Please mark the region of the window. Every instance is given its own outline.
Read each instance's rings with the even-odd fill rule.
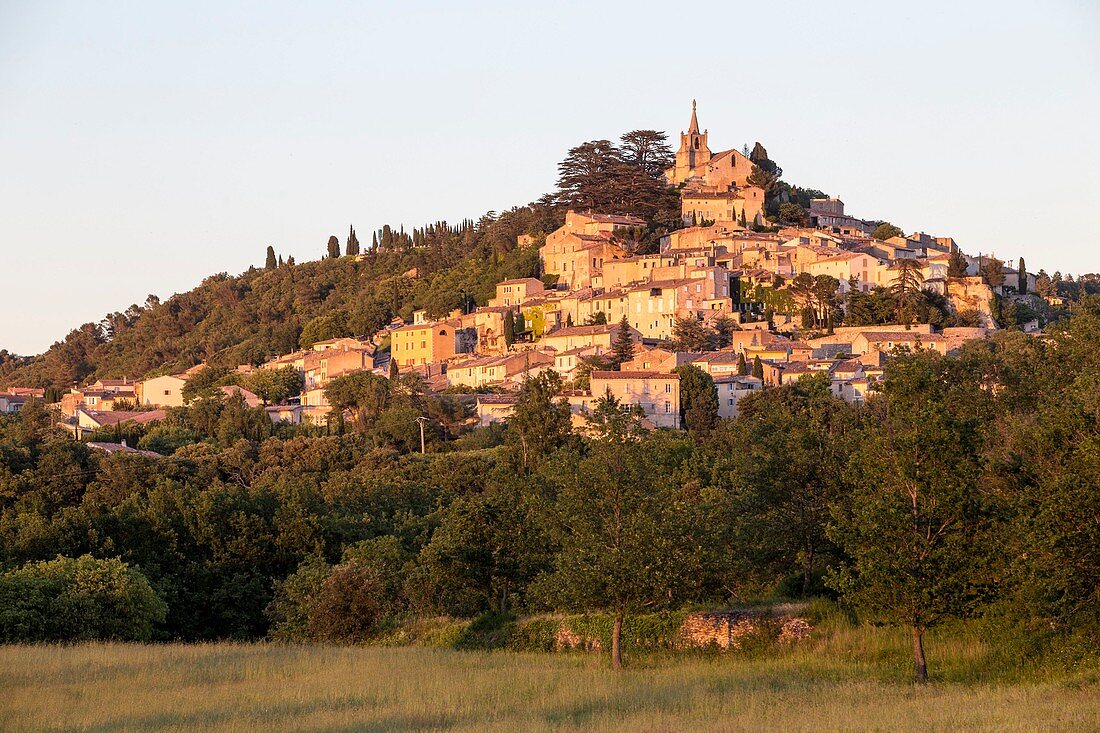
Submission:
[[[671,414],[671,403],[666,401],[664,404],[665,412],[667,414]]]
[[[728,402],[729,406],[734,406],[735,404],[735,402],[734,398],[729,398]]]
[[[665,392],[670,394],[671,392],[671,383],[666,383],[665,386]]]
[[[164,390],[164,396],[170,396],[171,392],[170,390]]]

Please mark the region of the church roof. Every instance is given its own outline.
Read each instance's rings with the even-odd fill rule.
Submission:
[[[692,107],[692,112],[691,119],[688,131],[689,134],[699,134],[699,128],[696,111],[696,102],[693,98]]]

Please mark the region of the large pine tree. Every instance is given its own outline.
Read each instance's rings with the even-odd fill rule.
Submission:
[[[631,327],[627,316],[624,314],[618,325],[614,340],[612,344],[612,351],[616,368],[625,362],[632,360],[635,354],[635,347],[631,332]]]

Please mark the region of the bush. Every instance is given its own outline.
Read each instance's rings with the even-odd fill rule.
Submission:
[[[55,560],[29,563],[0,576],[0,642],[21,642],[104,640],[145,641],[151,639],[154,624],[164,621],[167,608],[143,574],[118,559],[101,560],[85,555],[77,559],[59,556]]]

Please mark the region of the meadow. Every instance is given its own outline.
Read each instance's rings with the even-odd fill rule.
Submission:
[[[0,726],[10,731],[454,731],[1083,731],[1100,729],[1100,678],[1094,668],[1045,674],[1032,667],[1015,675],[989,643],[966,633],[929,639],[936,680],[923,686],[910,683],[904,632],[866,628],[833,631],[798,648],[757,653],[628,654],[628,668],[616,674],[603,656],[591,654],[549,654],[400,647],[334,647],[261,644],[0,646]]]

